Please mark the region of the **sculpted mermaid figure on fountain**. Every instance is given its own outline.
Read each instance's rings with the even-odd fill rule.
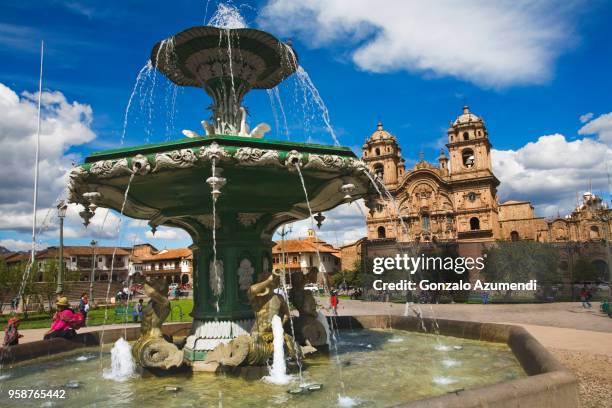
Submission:
[[[159,278],[148,281],[144,281],[144,288],[145,294],[151,299],[143,310],[143,317],[141,325],[141,332],[139,337],[132,349],[132,353],[135,359],[142,367],[151,368],[161,368],[166,369],[181,366],[183,359],[183,352],[177,348],[177,346],[165,339],[162,332],[162,325],[170,313],[170,303],[168,297],[168,282],[163,278]]]
[[[273,271],[261,282],[251,285],[247,292],[252,307],[255,314],[255,320],[250,335],[240,335],[227,344],[221,344],[208,354],[205,363],[211,371],[217,371],[221,366],[236,367],[241,365],[258,366],[263,366],[267,364],[273,353],[273,343],[272,320],[273,316],[279,316],[284,324],[289,321],[289,307],[280,289],[281,271]],[[288,355],[296,356],[295,342],[291,335],[285,334],[285,345]],[[301,358],[301,350],[298,350],[298,358]]]

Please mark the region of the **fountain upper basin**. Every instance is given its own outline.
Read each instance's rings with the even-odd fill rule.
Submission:
[[[128,217],[151,220],[151,226],[166,225],[184,228],[195,220],[206,227],[206,216],[211,216],[212,198],[204,181],[212,175],[211,163],[214,158],[216,166],[223,169],[222,177],[227,179],[218,203],[219,215],[232,214],[253,227],[261,221],[262,232],[270,234],[282,223],[305,218],[309,215],[305,198],[295,166],[300,165],[313,211],[329,210],[346,201],[346,192],[342,186],[349,186],[351,199],[358,199],[369,193],[369,181],[363,172],[365,167],[348,148],[301,143],[254,139],[232,136],[215,136],[203,138],[191,138],[172,142],[94,153],[86,159],[86,163],[73,169],[71,176],[71,201],[88,207],[92,204],[117,210],[121,209],[128,180],[134,174],[124,211]]]

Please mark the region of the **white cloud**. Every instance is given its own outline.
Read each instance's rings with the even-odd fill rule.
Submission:
[[[494,2],[479,0],[458,2],[450,0],[431,2],[390,0],[373,3],[369,0],[269,0],[261,11],[258,21],[259,25],[279,35],[297,35],[305,44],[317,47],[340,44],[349,50],[351,59],[360,69],[380,73],[404,70],[438,76],[451,76],[489,87],[501,87],[516,84],[542,83],[550,79],[555,59],[574,41],[570,19],[575,18],[578,1],[561,4],[552,1],[512,0]]]
[[[587,139],[568,141],[565,136],[559,134],[540,136],[536,142],[530,142],[516,150],[492,150],[493,171],[502,183],[499,188],[500,202],[510,199],[531,201],[535,206],[539,214],[547,216],[567,213],[575,207],[577,195],[587,190],[590,182],[594,191],[608,191],[606,161],[612,157],[612,148],[598,140]]]
[[[159,227],[154,235],[150,230],[146,231],[145,236],[150,239],[165,240],[175,240],[190,239],[189,235],[185,231],[176,228]]]
[[[360,206],[364,212],[369,211],[364,207],[363,200],[358,200],[358,202],[341,205],[322,214],[327,218],[323,221],[322,228],[318,229],[315,223],[315,229],[317,237],[335,246],[342,245],[349,243],[366,236],[365,219],[357,206]],[[312,226],[310,219],[305,219],[292,224],[292,233],[285,239],[302,239],[307,237],[307,232]],[[278,240],[282,239],[277,233],[273,239]]]
[[[591,112],[589,112],[584,114],[579,117],[580,122],[584,124],[585,123],[589,121],[593,118],[594,114]]]
[[[34,168],[36,144],[37,114],[36,95],[25,91],[20,95],[0,82],[0,151],[4,152],[2,159],[0,185],[0,230],[26,231],[31,230]],[[44,91],[42,95],[42,114],[40,144],[40,161],[37,222],[43,228],[52,227],[58,220],[52,209],[67,184],[67,174],[70,169],[72,161],[78,161],[80,157],[66,152],[72,147],[92,141],[97,135],[91,130],[92,112],[91,106],[75,102],[69,102],[61,92]]]
[[[1,239],[0,242],[0,246],[8,249],[12,251],[27,251],[31,250],[32,247],[32,243],[21,240],[9,239]]]
[[[604,142],[608,143],[612,143],[612,112],[603,114],[587,123],[577,132],[581,135],[596,135],[598,139]]]

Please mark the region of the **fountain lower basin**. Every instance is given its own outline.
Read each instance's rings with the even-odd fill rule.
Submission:
[[[365,406],[446,407],[478,407],[485,403],[495,407],[529,406],[577,407],[577,380],[567,371],[525,330],[516,326],[456,321],[438,320],[441,336],[438,341],[434,335],[417,333],[421,324],[416,318],[379,316],[338,317],[338,323],[342,330],[339,346],[339,361],[345,386],[343,392],[339,384],[337,360],[331,356],[309,358],[304,381],[324,384],[323,389],[304,395],[291,395],[286,391],[298,385],[278,386],[259,381],[246,381],[238,377],[186,372],[158,377],[146,377],[119,383],[102,379],[102,367],[110,366],[110,355],[106,352],[101,363],[97,357],[98,348],[92,355],[86,349],[17,364],[12,369],[8,360],[4,359],[2,375],[10,375],[2,380],[2,389],[14,387],[60,386],[77,377],[82,383],[80,388],[68,391],[75,398],[62,402],[60,406],[81,406],[91,404],[100,396],[99,406],[115,406],[128,401],[132,405],[167,400],[187,406],[288,406],[338,406],[338,394],[344,397],[343,403],[357,402]],[[17,346],[11,354],[16,361],[52,352],[52,348],[70,343],[74,348],[95,345],[96,334],[87,334],[74,341],[38,342],[46,346],[46,352],[40,344],[32,343]],[[104,340],[109,343],[126,334],[128,339],[136,338],[137,332],[128,330],[107,331]],[[165,327],[166,332],[181,335],[188,334],[188,325],[175,324]],[[167,392],[167,386],[180,386],[179,392]],[[426,327],[433,327],[433,321],[424,318]],[[21,401],[20,405],[26,406],[32,401]],[[76,361],[88,356],[93,360]],[[462,346],[459,351],[452,346]],[[39,347],[38,353],[31,351]]]

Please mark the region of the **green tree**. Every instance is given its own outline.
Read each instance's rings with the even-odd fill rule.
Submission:
[[[4,260],[0,260],[0,309],[1,311],[5,303],[9,303],[18,293],[21,282],[21,273],[19,268],[12,267],[8,267]]]
[[[575,261],[573,268],[573,283],[577,282],[594,281],[597,279],[597,269],[587,258],[580,257]]]
[[[333,275],[333,283],[335,287],[339,287],[341,284],[345,283],[350,287],[361,287],[363,283],[360,269],[361,265],[360,261],[356,261],[351,269],[345,269]]]
[[[548,285],[559,280],[557,269],[558,252],[556,248],[550,245],[540,243],[531,241],[518,241],[514,242],[499,242],[493,247],[486,251],[485,267],[482,271],[483,276],[490,282],[525,282],[536,278],[541,285]],[[512,291],[507,291],[505,296],[509,297]]]
[[[57,297],[57,279],[59,268],[59,263],[56,259],[44,261],[41,265],[40,271],[37,275],[37,281],[34,285],[33,293],[49,305],[49,311],[52,312],[56,297]],[[79,271],[74,271],[64,268],[64,291],[69,290],[70,281],[77,280],[80,274]]]

